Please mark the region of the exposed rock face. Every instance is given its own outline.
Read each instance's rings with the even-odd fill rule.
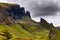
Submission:
[[[28,11],[26,11],[26,16],[30,17],[31,19],[30,15],[30,12]]]
[[[11,11],[10,12],[9,16],[14,19],[20,19],[22,17],[21,14],[20,10],[20,6],[19,5],[17,6],[12,6],[11,5],[10,10],[8,9],[7,12],[8,10]]]
[[[0,36],[6,37],[7,40],[9,39],[10,40],[10,39],[16,37],[14,36],[19,37],[24,37],[22,38],[17,38],[13,40],[46,40],[44,39],[48,40],[50,37],[50,40],[54,40],[52,39],[56,40],[54,39],[57,37],[57,39],[55,39],[58,40],[59,39],[60,40],[60,35],[60,31],[59,31],[56,29],[54,27],[52,23],[49,23],[45,20],[41,18],[41,21],[40,22],[36,22],[32,20],[30,16],[30,12],[29,11],[25,11],[25,8],[23,7],[18,6],[20,5],[12,4],[8,4],[2,3],[4,4],[0,4],[0,22],[5,24],[9,24],[7,25],[1,25],[0,23],[0,30],[1,32],[3,28],[3,30],[8,30],[1,33],[3,34],[0,34]],[[18,20],[18,21],[15,22],[15,20]],[[14,20],[12,20],[13,18]],[[21,19],[21,20],[20,21],[20,19]],[[11,24],[13,25],[10,25]],[[48,37],[49,37],[49,38],[48,39]],[[1,39],[0,38],[0,40],[1,40]],[[5,40],[5,39],[4,38],[4,40]]]
[[[55,26],[52,26],[52,24],[47,22],[47,21],[41,18],[40,24],[48,29],[52,29],[50,28]]]
[[[44,19],[42,17],[40,22],[47,23],[49,23]]]
[[[20,5],[16,6],[13,6],[13,4],[10,8],[10,12],[12,13],[9,14],[11,18],[16,19],[20,19],[24,16],[26,16],[30,17],[30,13],[27,11],[25,14],[25,8],[23,7],[18,6]]]
[[[3,11],[1,9],[3,9],[8,16],[9,16],[14,19],[20,19],[24,16],[26,16],[30,17],[30,12],[24,10],[26,9],[24,7],[20,7],[20,5],[7,4],[5,4],[3,3],[4,6],[8,6],[3,8],[3,6],[2,8],[0,3],[0,7],[1,7],[0,10]],[[8,13],[6,13],[6,12],[7,12]]]
[[[5,22],[6,24],[10,23],[8,19],[9,16],[7,14],[9,13],[7,12],[2,8],[0,8],[0,23],[4,24]]]
[[[1,3],[0,4],[0,22],[3,23],[10,24],[8,18],[9,17],[15,20],[23,19],[22,18],[23,16],[27,16],[30,17],[30,12],[29,11],[25,11],[25,8],[24,7],[20,7],[20,5],[14,4]]]

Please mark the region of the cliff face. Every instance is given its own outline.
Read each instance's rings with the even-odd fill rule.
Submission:
[[[20,5],[16,4],[12,4],[4,3],[0,3],[0,23],[1,23],[5,24],[3,23],[10,24],[10,22],[8,18],[10,18],[16,20],[22,19],[22,17],[27,16],[30,18],[32,18],[30,16],[30,12],[29,11],[25,11],[25,8],[24,7],[20,7]]]
[[[30,16],[30,12],[29,11],[25,11],[25,8],[24,7],[20,7],[20,5],[15,4],[1,3],[0,4],[0,40],[56,40],[54,39],[59,40],[60,40],[60,31],[56,29],[55,28],[53,25],[54,24],[49,23],[45,20],[41,18],[41,21],[40,22],[36,22],[32,20]],[[57,38],[55,37],[57,36]],[[16,20],[17,20],[17,21],[16,22]],[[52,34],[53,34],[53,35],[52,36]],[[57,35],[57,34],[58,34],[59,35]],[[2,36],[2,37],[1,38],[1,36]]]
[[[24,16],[29,16],[30,18],[30,12],[29,11],[25,11],[25,8],[24,7],[20,7],[20,5],[14,4],[16,5],[11,4],[7,4],[1,3],[0,5],[0,9],[1,11],[5,11],[5,14],[9,16],[14,19],[20,19]],[[2,7],[2,5],[4,6],[6,7]]]
[[[14,19],[20,19],[24,16],[26,16],[30,17],[30,12],[24,10],[26,9],[24,7],[20,7],[20,5],[15,6],[17,5],[12,5],[12,6],[8,8],[10,9],[6,11],[10,11],[11,14],[9,14],[10,17]]]

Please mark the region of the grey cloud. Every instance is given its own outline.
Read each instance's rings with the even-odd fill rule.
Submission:
[[[18,0],[6,0],[9,2],[18,2]]]
[[[56,4],[53,2],[48,2],[50,3],[47,2],[43,3],[45,2],[41,2],[41,4],[37,4],[39,3],[37,2],[38,3],[34,2],[29,5],[31,5],[31,9],[34,14],[33,16],[50,16],[58,14],[55,12],[60,11],[60,9],[57,4]]]

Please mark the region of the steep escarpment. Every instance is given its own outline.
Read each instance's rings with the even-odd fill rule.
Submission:
[[[26,15],[30,17],[30,12],[29,11],[25,11],[25,8],[24,7],[20,7],[20,5],[16,4],[12,5],[14,4],[9,4],[5,3],[7,4],[3,3],[0,3],[0,8],[6,12],[8,13],[5,13],[11,17],[11,18],[16,19],[21,19],[23,17],[21,16],[26,16]]]
[[[9,19],[8,18],[14,19],[14,20],[19,20],[19,19],[22,19],[22,17],[27,16],[29,17],[32,18],[30,17],[30,12],[29,11],[25,11],[25,8],[24,7],[20,7],[20,5],[17,4],[0,3],[0,20],[1,20],[1,22],[5,22],[6,23],[7,22],[8,25]],[[5,21],[7,21],[5,22]]]
[[[48,23],[47,21],[42,18],[41,17],[41,21],[40,22],[36,22],[31,19],[30,12],[29,11],[25,11],[25,8],[24,7],[20,7],[20,5],[16,4],[0,3],[0,40],[56,40],[54,39],[59,40],[60,40],[60,31],[54,27],[52,23]],[[57,37],[58,37],[59,38],[57,38]]]

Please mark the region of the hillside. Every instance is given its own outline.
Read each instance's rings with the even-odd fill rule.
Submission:
[[[60,40],[60,31],[54,27],[52,23],[49,23],[45,20],[41,18],[41,21],[40,22],[36,22],[32,20],[30,16],[30,12],[29,11],[25,11],[25,8],[24,7],[20,7],[20,5],[16,4],[0,3],[0,40]]]

